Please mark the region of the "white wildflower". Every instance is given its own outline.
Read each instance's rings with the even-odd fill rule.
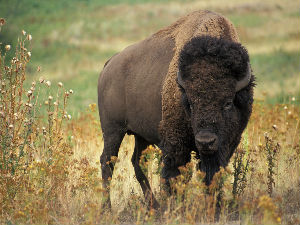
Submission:
[[[28,34],[27,36],[27,40],[31,41],[32,39],[32,35]]]
[[[5,48],[6,51],[9,51],[11,49],[11,45],[6,45]]]
[[[46,84],[49,88],[51,86],[51,82],[49,81],[47,81]]]

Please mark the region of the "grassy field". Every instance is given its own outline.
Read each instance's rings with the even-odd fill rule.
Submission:
[[[33,35],[32,48],[32,59],[28,69],[30,77],[41,76],[35,74],[36,66],[41,66],[43,76],[54,81],[62,81],[70,88],[74,89],[75,95],[71,105],[71,109],[75,116],[91,103],[96,103],[96,81],[105,61],[111,56],[133,43],[143,39],[165,26],[170,24],[194,9],[209,9],[220,13],[231,19],[237,28],[242,42],[248,49],[251,57],[252,66],[257,78],[256,98],[265,99],[269,103],[285,103],[292,96],[299,95],[300,27],[297,1],[272,1],[244,3],[244,1],[232,0],[224,5],[221,0],[207,1],[139,1],[135,0],[117,1],[12,1],[1,2],[0,12],[1,16],[6,18],[8,26],[3,27],[0,40],[5,44],[15,45],[17,36],[23,29]]]
[[[162,224],[205,224],[209,223],[226,224],[300,224],[300,200],[299,99],[300,93],[300,21],[297,1],[253,1],[249,3],[239,0],[222,1],[218,0],[207,1],[179,0],[152,1],[144,0],[80,1],[55,0],[51,1],[15,0],[6,1],[0,0],[0,18],[5,18],[6,24],[1,26],[0,37],[1,46],[0,83],[0,224],[106,224],[111,223]],[[149,211],[144,204],[141,190],[134,175],[130,160],[134,144],[133,136],[126,136],[121,147],[110,189],[112,211],[106,208],[107,193],[103,190],[100,175],[99,159],[103,146],[102,134],[97,111],[97,79],[106,60],[129,45],[143,39],[182,16],[196,9],[207,9],[218,12],[231,19],[237,29],[242,43],[249,51],[252,67],[257,80],[253,113],[240,145],[229,166],[216,175],[213,183],[208,189],[202,182],[203,174],[194,171],[195,160],[181,170],[183,174],[173,185],[178,194],[167,199],[161,187],[159,172],[162,166],[158,164],[160,150],[150,146],[144,154],[149,160],[143,166],[158,199],[165,211]],[[222,208],[219,222],[214,220],[217,193],[223,193]],[[33,36],[31,41],[24,41],[26,49],[18,47],[29,34]],[[19,61],[13,60],[16,48]],[[5,45],[12,45],[10,50],[5,49]],[[186,182],[186,177],[192,177],[191,182]],[[9,72],[16,67],[18,71]],[[3,60],[9,68],[4,67]]]

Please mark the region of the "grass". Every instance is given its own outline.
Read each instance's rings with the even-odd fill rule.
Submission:
[[[6,18],[7,24],[1,27],[0,36],[1,48],[0,143],[0,224],[118,224],[122,223],[151,224],[205,224],[209,223],[266,224],[299,224],[300,199],[299,100],[299,47],[300,37],[298,7],[297,2],[273,0],[262,3],[256,1],[246,4],[240,0],[231,0],[224,5],[222,0],[204,1],[149,1],[145,0],[109,1],[55,1],[1,1],[0,16]],[[97,79],[105,61],[112,55],[129,45],[146,37],[196,8],[207,9],[219,12],[231,19],[238,29],[241,41],[249,50],[253,70],[257,78],[253,114],[239,146],[228,167],[216,175],[212,185],[208,188],[202,183],[203,173],[195,171],[196,159],[181,169],[182,175],[171,183],[178,193],[168,198],[163,191],[159,173],[161,169],[159,149],[151,146],[143,153],[148,162],[142,160],[143,170],[147,175],[154,192],[165,212],[148,210],[144,203],[141,189],[136,180],[131,162],[134,140],[132,136],[126,136],[122,143],[111,183],[110,195],[112,202],[112,211],[106,208],[107,191],[103,189],[100,174],[99,160],[103,146],[102,134],[95,103],[97,99]],[[17,36],[23,39],[27,37],[21,34],[22,28],[33,37],[32,41],[25,41],[27,50],[16,52]],[[3,60],[12,68],[21,63],[10,60],[16,56],[25,67],[17,73],[4,68]],[[217,197],[222,192],[220,220],[216,223],[215,216]],[[4,48],[8,43],[13,47],[8,51]],[[40,84],[39,77],[44,77],[45,81]],[[38,65],[42,71],[37,72]],[[30,89],[34,94],[28,95]],[[192,180],[187,182],[187,176]],[[51,86],[46,84],[50,80]]]

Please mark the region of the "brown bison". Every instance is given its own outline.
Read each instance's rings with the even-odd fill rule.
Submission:
[[[146,199],[151,199],[154,207],[158,206],[151,190],[147,178],[143,173],[139,165],[140,153],[150,144],[159,146],[162,150],[164,167],[162,172],[162,176],[168,185],[169,179],[179,174],[178,167],[186,164],[190,159],[190,151],[195,151],[200,160],[199,168],[206,173],[205,181],[207,185],[211,182],[213,175],[219,170],[220,166],[225,167],[241,139],[241,135],[247,124],[252,110],[254,78],[251,71],[247,50],[240,43],[235,29],[231,23],[221,15],[208,11],[196,11],[182,18],[167,28],[163,29],[146,39],[128,47],[121,52],[113,56],[105,65],[98,81],[98,105],[104,141],[104,149],[101,156],[102,176],[105,181],[112,176],[113,164],[109,162],[112,156],[117,156],[121,142],[125,134],[133,134],[135,138],[135,145],[132,161],[136,176],[141,186]]]

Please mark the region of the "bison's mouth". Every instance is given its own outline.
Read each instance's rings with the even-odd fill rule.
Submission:
[[[201,154],[207,156],[211,156],[215,154],[215,152],[210,150],[211,149],[203,149],[202,147],[200,151],[199,148],[198,149],[200,153]]]
[[[200,160],[199,166],[200,170],[206,173],[205,180],[206,185],[208,185],[210,184],[212,180],[214,175],[219,171],[221,166],[223,167],[227,165],[228,162],[227,161],[224,153],[229,149],[222,149],[219,147],[217,151],[213,153],[205,154],[203,152],[198,152]]]

